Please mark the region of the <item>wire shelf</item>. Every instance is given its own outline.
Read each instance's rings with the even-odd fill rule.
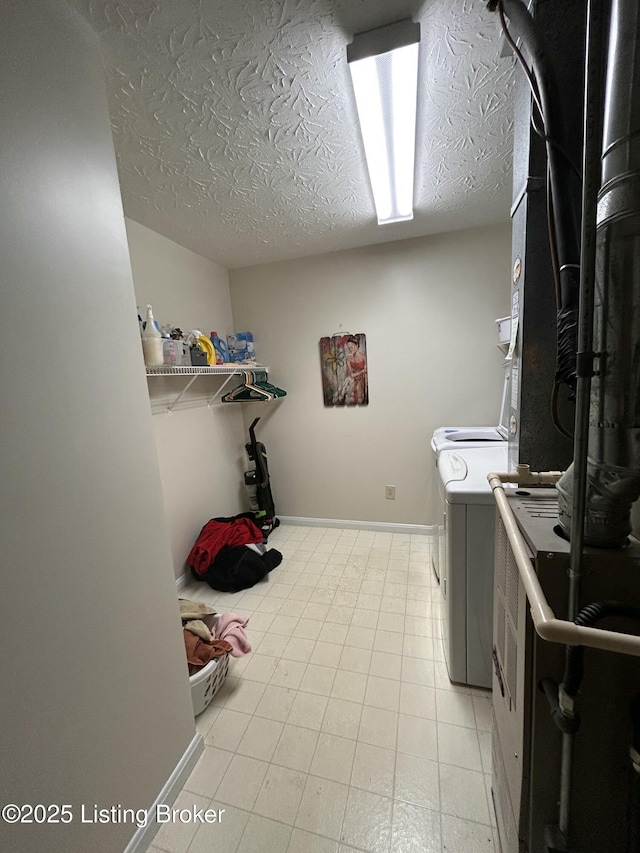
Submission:
[[[191,377],[170,403],[166,407],[167,414],[171,414],[185,394],[200,375],[226,377],[225,381],[218,387],[215,392],[207,401],[207,406],[211,406],[215,401],[219,402],[223,392],[233,376],[241,376],[249,372],[254,373],[263,373],[267,376],[269,368],[261,365],[246,363],[232,363],[223,365],[191,366],[146,366],[146,377],[159,376],[169,377],[174,376]]]
[[[250,363],[243,364],[235,363],[220,365],[194,366],[146,366],[146,376],[165,376],[188,375],[240,375],[247,371],[268,371],[268,367],[261,365]]]

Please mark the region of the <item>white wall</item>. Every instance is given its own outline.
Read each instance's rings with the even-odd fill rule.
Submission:
[[[137,828],[130,823],[82,824],[79,806],[149,808],[195,737],[185,658],[135,311],[135,302],[101,65],[96,39],[61,0],[5,4],[0,39],[0,113],[3,117],[0,187],[3,208],[0,223],[2,302],[0,338],[1,390],[0,535],[3,565],[0,627],[2,768],[0,794],[1,803],[71,804],[75,819],[66,825],[0,824],[0,846],[4,851],[122,851]]]
[[[231,296],[236,327],[254,332],[257,358],[270,366],[272,381],[289,392],[282,402],[263,406],[259,437],[267,447],[276,508],[279,515],[403,523],[432,524],[436,521],[432,498],[432,463],[429,441],[434,428],[445,425],[495,425],[498,421],[503,375],[494,319],[509,314],[511,231],[507,224],[231,271]],[[367,334],[370,406],[326,409],[323,404],[319,356],[319,338],[346,331]],[[396,484],[396,501],[385,500],[385,484]],[[252,404],[247,420],[260,404]]]
[[[202,527],[212,517],[231,516],[249,509],[242,474],[248,463],[244,448],[246,440],[240,406],[232,404],[217,404],[207,409],[206,403],[220,386],[220,378],[199,377],[183,399],[193,408],[177,408],[170,416],[158,403],[174,399],[186,383],[181,379],[153,377],[147,381],[154,405],[153,428],[159,463],[175,573],[176,578],[185,572],[185,559]],[[224,338],[233,328],[227,270],[127,218],[126,223],[136,298],[143,317],[146,304],[151,303],[159,323],[177,326],[184,331],[197,328],[205,334],[215,331]],[[229,389],[239,382],[231,379]]]

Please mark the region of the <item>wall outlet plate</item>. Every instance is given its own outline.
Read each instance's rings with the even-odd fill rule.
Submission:
[[[396,494],[396,485],[387,485],[385,488],[385,498],[388,500],[395,500]]]

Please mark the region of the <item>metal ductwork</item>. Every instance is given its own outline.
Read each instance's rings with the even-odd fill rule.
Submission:
[[[601,184],[597,206],[597,235],[593,342],[595,357],[595,370],[591,385],[588,452],[586,479],[584,545],[614,549],[624,546],[631,531],[630,515],[632,505],[640,494],[640,9],[636,0],[612,0],[605,101]],[[572,464],[558,483],[560,524],[570,536],[573,505],[574,470]]]

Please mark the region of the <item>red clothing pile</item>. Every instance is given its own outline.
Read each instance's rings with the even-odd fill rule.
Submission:
[[[264,535],[254,523],[248,518],[237,518],[229,522],[223,522],[212,519],[204,526],[187,559],[187,564],[193,568],[197,574],[201,575],[209,569],[220,550],[224,547],[235,547],[250,544],[257,544],[263,541]]]

